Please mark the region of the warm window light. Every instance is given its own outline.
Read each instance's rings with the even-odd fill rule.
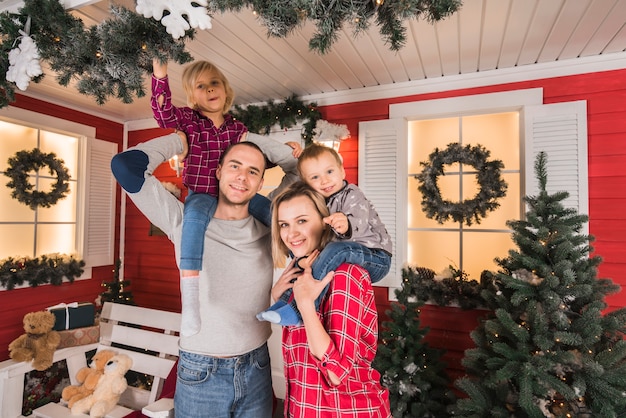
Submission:
[[[339,152],[339,148],[342,141],[351,136],[346,125],[333,124],[323,120],[318,120],[316,124],[315,133],[313,140],[315,142],[333,149],[337,152]]]
[[[178,156],[177,155],[170,159],[169,158],[169,162],[170,168],[176,172],[177,177],[180,177],[183,165],[183,162],[179,160]]]

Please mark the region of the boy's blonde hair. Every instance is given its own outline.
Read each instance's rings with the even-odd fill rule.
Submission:
[[[289,254],[289,250],[282,240],[280,234],[280,226],[278,220],[278,209],[281,204],[289,201],[297,197],[303,196],[308,198],[312,201],[318,212],[321,218],[329,216],[329,211],[323,196],[317,192],[303,181],[298,181],[293,183],[275,197],[272,203],[272,218],[271,229],[272,251],[273,262],[275,267],[284,267],[285,259]],[[332,240],[333,236],[331,228],[325,224],[325,228],[318,249],[321,250]]]
[[[213,73],[219,78],[224,85],[226,94],[226,98],[223,109],[223,113],[226,114],[230,109],[234,101],[235,94],[228,80],[222,72],[213,63],[206,61],[195,61],[184,69],[182,76],[182,85],[187,97],[187,103],[189,107],[196,108],[193,99],[194,86],[198,77],[205,72]]]
[[[297,168],[300,175],[302,176],[301,168],[302,162],[307,160],[314,159],[318,159],[322,155],[326,153],[330,154],[336,161],[339,167],[343,167],[343,161],[340,155],[333,149],[329,147],[317,143],[313,143],[304,149],[301,155],[298,159]]]

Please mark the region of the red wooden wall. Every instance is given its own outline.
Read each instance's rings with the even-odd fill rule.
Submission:
[[[346,124],[352,136],[342,143],[340,151],[344,159],[348,180],[356,183],[358,178],[358,122],[388,118],[389,104],[540,87],[544,88],[544,103],[587,100],[588,106],[590,215],[590,232],[596,239],[594,245],[597,254],[605,259],[600,268],[600,276],[612,278],[617,284],[626,285],[626,279],[622,273],[626,267],[626,142],[626,69],[604,72],[410,96],[321,107],[324,118],[331,122]],[[123,261],[125,278],[131,281],[131,290],[139,305],[174,311],[180,311],[178,275],[174,260],[173,248],[165,236],[149,236],[150,225],[128,199],[126,207],[126,224]],[[47,286],[0,293],[0,311],[4,319],[0,329],[0,360],[7,359],[6,347],[11,340],[19,335],[22,315],[27,312],[61,302],[76,300],[93,300],[101,290],[100,282],[111,275],[112,266],[94,272],[95,280],[65,285],[58,289]],[[458,309],[429,306],[422,310],[422,325],[432,327],[427,339],[435,346],[448,350],[444,359],[449,363],[451,376],[455,377],[462,373],[460,362],[464,349],[471,346],[468,331],[474,328],[479,313],[468,313]],[[99,138],[120,143],[122,126],[55,106],[20,97],[16,106],[97,126]],[[160,135],[167,131],[157,129],[129,132],[129,146]],[[386,288],[376,288],[376,294],[381,320],[385,320],[385,312],[389,305]],[[162,165],[155,174],[162,180],[180,184],[173,171]],[[626,306],[626,294],[622,292],[609,298],[611,308]]]

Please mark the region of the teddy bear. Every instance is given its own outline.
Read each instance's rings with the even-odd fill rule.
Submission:
[[[71,410],[72,415],[87,414],[91,417],[101,418],[114,409],[118,402],[122,393],[126,390],[127,386],[125,375],[132,365],[132,359],[128,356],[124,354],[117,354],[108,361],[105,367],[104,373],[99,380],[92,394],[75,402]]]
[[[100,378],[104,373],[105,367],[109,360],[117,354],[114,350],[101,350],[94,355],[89,363],[88,367],[84,367],[78,370],[76,374],[76,380],[81,384],[77,385],[71,385],[64,388],[61,395],[62,399],[67,402],[68,408],[71,409],[75,402],[92,394],[98,383]]]
[[[60,343],[61,337],[59,333],[53,330],[56,318],[54,314],[46,310],[27,313],[23,319],[23,326],[25,333],[10,343],[8,348],[10,357],[14,360],[20,362],[32,361],[32,367],[36,370],[42,371],[47,369],[52,365],[54,352]]]

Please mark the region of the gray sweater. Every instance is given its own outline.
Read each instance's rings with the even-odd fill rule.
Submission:
[[[267,341],[271,333],[270,322],[256,320],[256,314],[266,309],[269,305],[273,274],[269,229],[249,215],[246,219],[230,221],[213,218],[210,222],[205,235],[203,269],[200,273],[200,296],[202,327],[199,333],[190,337],[180,337],[181,350],[212,356],[232,356],[246,353],[260,346]],[[148,166],[144,173],[145,181],[138,192],[128,194],[137,207],[151,222],[162,230],[174,244],[177,261],[180,247],[183,213],[183,203],[166,190],[152,174],[157,166],[182,150],[178,135],[172,134],[137,145],[130,149],[143,152],[148,158]],[[264,146],[269,161],[286,162],[282,167],[292,175],[291,167],[292,161],[286,156],[292,150],[286,145],[278,144],[276,148],[278,155],[274,155]]]

